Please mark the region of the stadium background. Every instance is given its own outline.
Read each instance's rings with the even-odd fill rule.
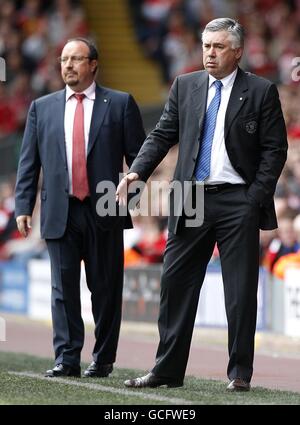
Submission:
[[[50,289],[47,254],[44,243],[39,237],[39,205],[37,201],[31,236],[25,242],[17,233],[14,218],[14,184],[19,151],[28,108],[32,99],[63,88],[57,58],[66,40],[73,36],[88,36],[94,39],[100,49],[100,69],[97,80],[103,85],[130,92],[136,99],[141,109],[147,133],[153,128],[160,114],[170,86],[176,75],[202,68],[200,36],[205,24],[215,17],[230,16],[238,19],[245,27],[247,34],[244,56],[241,65],[243,69],[268,78],[276,83],[278,87],[288,131],[289,149],[288,160],[277,188],[275,201],[279,222],[279,230],[261,233],[261,263],[258,328],[260,334],[258,345],[295,355],[300,345],[300,94],[297,67],[300,63],[300,0],[264,0],[230,0],[225,2],[220,0],[45,0],[0,0],[0,56],[6,60],[6,82],[0,82],[0,314],[9,322],[9,314],[20,314],[37,319],[49,319]],[[125,240],[126,275],[125,279],[123,319],[132,321],[141,336],[148,333],[138,322],[156,323],[159,297],[159,279],[162,257],[166,239],[166,216],[154,217],[135,217],[135,230],[126,231]],[[209,268],[209,272],[201,297],[196,325],[208,326],[211,331],[222,332],[226,329],[218,251],[216,246]],[[174,147],[150,179],[170,181],[178,152]],[[88,297],[83,278],[83,306],[86,322],[90,323]],[[15,345],[7,337],[7,345],[0,341],[0,350]],[[18,328],[18,319],[11,322]]]

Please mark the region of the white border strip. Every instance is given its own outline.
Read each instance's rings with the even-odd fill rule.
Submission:
[[[75,380],[70,380],[66,378],[46,378],[38,374],[31,372],[22,372],[8,371],[8,374],[23,377],[27,377],[45,381],[45,382],[49,382],[62,384],[74,386],[87,388],[92,390],[105,392],[127,396],[138,397],[150,400],[157,401],[162,401],[167,402],[171,404],[175,404],[192,405],[196,403],[187,399],[174,398],[162,396],[141,392],[139,390],[135,391],[126,390],[100,385],[102,384],[97,384],[78,382]]]

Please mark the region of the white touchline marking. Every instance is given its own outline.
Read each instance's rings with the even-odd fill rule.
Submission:
[[[168,402],[172,404],[178,404],[191,405],[196,403],[189,400],[177,398],[161,396],[145,393],[138,391],[133,391],[120,389],[101,385],[102,384],[96,384],[79,382],[71,380],[64,378],[47,378],[35,373],[31,372],[22,372],[8,371],[8,374],[24,377],[35,378],[33,379],[43,380],[47,382],[51,382],[75,386],[82,387],[98,391],[101,391],[110,393],[143,398],[156,401],[163,401]]]

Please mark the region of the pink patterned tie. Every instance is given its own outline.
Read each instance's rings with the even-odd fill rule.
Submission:
[[[73,140],[72,163],[72,177],[73,195],[82,201],[89,195],[89,188],[87,175],[86,158],[85,140],[84,133],[84,117],[83,100],[85,96],[84,94],[74,94],[75,98],[77,99],[77,103],[75,112],[73,130]]]

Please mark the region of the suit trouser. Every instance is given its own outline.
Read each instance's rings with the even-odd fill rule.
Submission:
[[[156,357],[156,364],[152,372],[158,376],[174,378],[180,380],[184,378],[201,287],[205,276],[207,265],[211,257],[216,241],[219,247],[225,298],[225,306],[228,323],[228,340],[229,360],[227,372],[229,379],[239,377],[247,381],[251,380],[253,369],[254,343],[257,309],[257,295],[259,260],[259,207],[247,198],[247,186],[235,186],[216,193],[204,193],[204,221],[202,226],[195,228],[182,226],[177,234],[169,233],[164,259],[163,272],[161,282],[161,300],[158,326],[159,326],[160,341]]]
[[[107,231],[103,231],[96,226],[95,219],[89,199],[83,202],[70,198],[69,210],[67,226],[64,236],[60,239],[46,240],[51,262],[52,300],[53,340],[56,364],[62,363],[73,366],[78,366],[80,362],[80,356],[84,341],[84,325],[81,315],[80,286],[80,279],[81,261],[84,260],[87,284],[91,294],[92,311],[95,324],[95,345],[93,351],[93,359],[101,364],[113,363],[115,361],[120,328],[123,284],[123,229],[117,228]]]

